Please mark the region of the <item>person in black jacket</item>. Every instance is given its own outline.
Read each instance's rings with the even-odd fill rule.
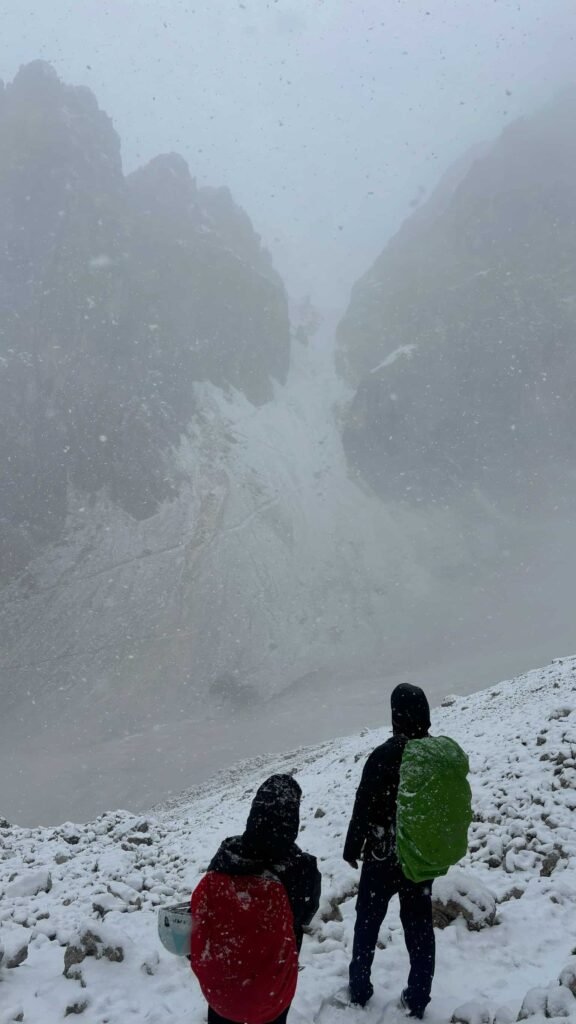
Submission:
[[[400,998],[400,1005],[410,1016],[421,1018],[429,1001],[435,965],[435,943],[432,920],[431,882],[413,883],[404,876],[396,852],[396,813],[401,761],[407,740],[427,737],[430,726],[430,711],[427,698],[421,688],[403,683],[392,691],[391,702],[393,736],[372,752],[365,765],[357,794],[344,848],[344,859],[356,869],[360,858],[363,862],[357,901],[353,951],[349,972],[350,999],[353,1004],[364,1006],[372,996],[371,970],[379,931],[386,914],[390,900],[397,892],[400,900],[400,914],[410,961],[410,972],[407,986]]]
[[[302,791],[295,779],[286,774],[278,774],[270,777],[262,784],[255,795],[243,834],[225,839],[209,866],[209,871],[235,875],[258,875],[270,872],[284,884],[292,908],[297,947],[300,951],[303,938],[303,930],[311,921],[318,909],[321,889],[321,878],[315,857],[301,850],[296,843],[300,823],[299,816]],[[209,1006],[207,1024],[231,1024]],[[272,1024],[285,1024],[289,1009],[288,1007]]]

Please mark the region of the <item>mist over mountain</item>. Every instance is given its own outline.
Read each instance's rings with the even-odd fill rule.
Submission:
[[[146,518],[179,492],[179,475],[173,454],[195,411],[192,383],[208,379],[221,387],[234,386],[257,405],[273,397],[272,379],[285,380],[289,356],[289,326],[285,291],[248,219],[225,189],[198,189],[184,161],[176,155],[163,156],[126,178],[122,174],[119,138],[89,90],[64,85],[49,65],[37,62],[23,68],[12,83],[0,91],[0,361],[0,485],[3,497],[0,579],[22,568],[44,543],[61,537],[73,488],[90,498],[101,492],[136,519]]]
[[[538,113],[512,124],[495,143],[472,152],[451,171],[432,197],[410,218],[354,290],[351,303],[339,329],[339,366],[356,390],[346,421],[344,441],[351,465],[382,498],[412,502],[451,504],[477,489],[493,500],[508,501],[532,514],[548,502],[558,504],[561,481],[573,491],[576,450],[574,387],[576,380],[576,140],[576,88],[561,95]]]
[[[48,818],[103,805],[106,795],[126,803],[157,798],[178,779],[186,785],[197,759],[200,773],[221,766],[229,721],[303,677],[336,664],[368,664],[380,648],[373,554],[357,549],[348,524],[357,516],[359,534],[373,528],[374,502],[358,508],[356,489],[349,483],[332,412],[334,377],[326,357],[307,348],[308,326],[300,323],[290,386],[285,388],[291,343],[286,293],[247,217],[223,188],[197,188],[183,159],[163,155],[127,177],[122,174],[119,139],[90,92],[63,84],[47,64],[27,65],[0,94],[0,291],[2,315],[0,394],[2,525],[0,611],[1,671],[0,774],[3,805],[16,815]],[[192,747],[182,741],[166,763],[165,753],[183,723],[197,730]],[[217,729],[209,720],[220,713],[225,717]],[[46,786],[36,787],[40,763]]]
[[[575,171],[574,96],[568,95],[466,155],[404,226],[357,288],[338,332],[337,373],[333,356],[333,328],[305,301],[290,314],[285,289],[249,219],[224,188],[198,187],[184,159],[163,154],[129,175],[123,175],[119,138],[91,92],[63,84],[48,64],[26,66],[0,93],[0,808],[10,820],[42,822],[90,816],[115,803],[140,809],[244,756],[325,738],[384,719],[390,683],[406,679],[425,683],[433,699],[550,659],[573,635],[571,481],[573,463]],[[554,618],[540,636],[536,629],[554,594]],[[544,504],[562,509],[542,524]]]

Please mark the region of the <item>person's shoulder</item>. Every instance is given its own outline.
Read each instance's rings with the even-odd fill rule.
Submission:
[[[226,871],[236,862],[243,859],[243,852],[242,835],[228,837],[223,840],[209,865],[208,871]]]
[[[297,843],[293,843],[290,848],[289,852],[287,854],[286,860],[296,862],[311,861],[315,862],[316,858],[311,854],[301,848]]]
[[[403,738],[397,735],[393,735],[373,750],[367,759],[367,764],[376,765],[380,763],[385,763],[394,758],[397,754],[402,753],[405,742]]]
[[[317,857],[307,851],[303,851],[300,847],[296,846],[297,854],[301,861],[307,865],[315,867],[317,864]]]
[[[284,868],[295,868],[304,871],[312,871],[317,869],[317,858],[312,854],[303,850],[295,843],[294,843],[284,862]]]
[[[397,744],[399,737],[393,734],[389,738],[379,745],[372,750],[371,756],[376,755],[389,749],[394,748]]]

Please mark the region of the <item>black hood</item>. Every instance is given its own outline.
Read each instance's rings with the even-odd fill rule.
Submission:
[[[394,733],[404,736],[409,739],[421,738],[427,735],[431,724],[429,703],[422,689],[410,684],[400,684],[392,691],[391,698],[392,724]]]
[[[255,795],[243,835],[231,837],[223,841],[208,870],[232,874],[247,875],[259,873],[285,860],[293,851],[299,828],[299,812],[301,796],[300,786],[290,775],[274,775],[264,782]]]
[[[300,786],[290,775],[278,774],[270,777],[260,786],[254,798],[248,818],[243,838],[245,849],[252,852],[257,856],[270,857],[282,856],[295,842],[298,835],[300,820],[300,804],[302,793]]]

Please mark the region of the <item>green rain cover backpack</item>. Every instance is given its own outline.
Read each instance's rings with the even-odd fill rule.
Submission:
[[[409,740],[406,744],[401,765],[397,807],[396,832],[397,853],[404,875],[413,882],[420,882],[442,876],[466,854],[468,829],[472,819],[471,792],[467,777],[469,769],[468,757],[455,741],[447,737],[426,737],[421,739]]]

